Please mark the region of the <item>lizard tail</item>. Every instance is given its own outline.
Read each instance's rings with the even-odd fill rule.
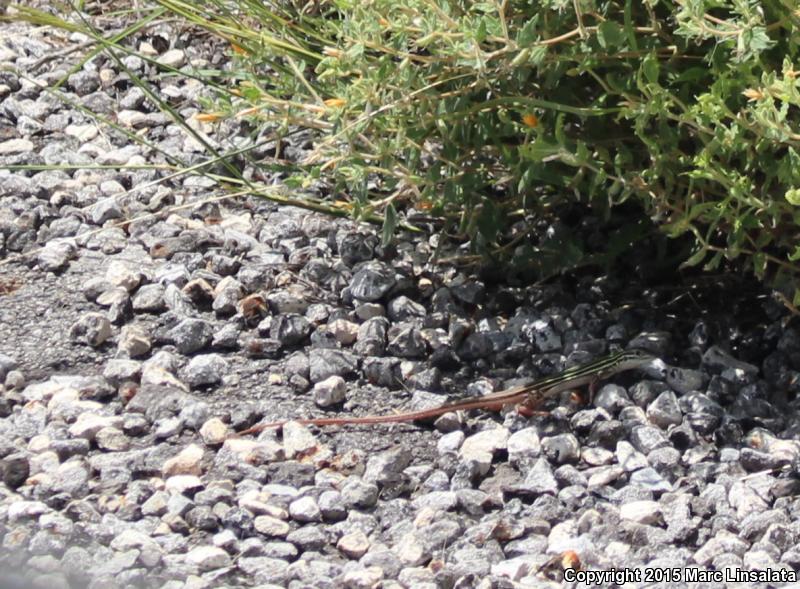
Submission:
[[[237,436],[256,434],[268,429],[279,428],[290,422],[306,425],[327,426],[389,423],[420,420],[438,416],[455,409],[442,407],[431,410],[423,410],[407,413],[348,418],[309,418],[277,421],[259,424],[236,433]]]
[[[259,424],[236,433],[238,436],[254,434],[268,429],[282,427],[290,421],[304,425],[328,426],[335,425],[357,425],[404,422],[410,421],[427,420],[454,411],[475,409],[500,408],[505,405],[523,400],[526,394],[523,390],[511,398],[493,398],[477,397],[457,402],[449,403],[435,408],[404,413],[348,418],[310,418],[291,420],[284,420]]]

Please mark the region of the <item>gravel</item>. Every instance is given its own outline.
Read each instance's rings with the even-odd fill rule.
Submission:
[[[26,78],[0,71],[0,563],[6,586],[43,587],[561,587],[561,562],[577,556],[589,572],[625,568],[650,574],[659,567],[790,571],[800,566],[798,511],[800,336],[778,304],[749,287],[715,285],[691,305],[629,276],[588,276],[531,286],[510,275],[498,279],[431,262],[437,240],[403,235],[386,248],[373,228],[255,199],[208,201],[220,195],[214,182],[199,175],[167,179],[153,168],[94,169],[88,165],[165,164],[163,155],[99,127],[84,113],[44,92],[34,80],[51,83],[65,75],[81,52],[48,59],[56,50],[82,42],[78,35],[61,39],[21,24],[4,24],[0,64],[26,72]],[[629,345],[646,348],[661,358],[649,367],[602,384],[589,407],[566,393],[545,416],[482,412],[445,415],[428,425],[310,428],[293,423],[250,439],[229,436],[264,419],[388,413],[512,386]],[[106,113],[184,162],[199,162],[201,147],[160,113],[110,60],[98,55],[70,76],[62,92],[95,113]],[[175,68],[226,67],[218,45],[160,22],[129,39],[159,63]],[[177,84],[137,57],[127,56],[125,65],[146,77],[222,150],[251,139],[242,121],[232,119],[213,126],[191,120],[205,91],[193,83]],[[301,158],[313,141],[301,134],[287,138],[286,157]],[[77,163],[78,168],[20,172],[9,165]],[[724,287],[731,293],[724,310],[716,301]]]

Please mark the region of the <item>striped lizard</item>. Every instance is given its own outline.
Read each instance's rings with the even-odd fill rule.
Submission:
[[[522,404],[525,408],[532,409],[540,405],[546,400],[556,396],[563,391],[589,385],[592,395],[594,386],[600,381],[608,378],[620,372],[640,367],[653,361],[656,357],[642,350],[633,349],[614,353],[600,359],[581,365],[570,368],[559,374],[542,378],[526,385],[511,388],[481,396],[476,396],[456,401],[448,402],[440,406],[429,409],[386,415],[377,415],[361,417],[347,417],[290,419],[259,424],[236,433],[237,436],[254,434],[273,427],[280,427],[291,421],[300,424],[321,426],[338,425],[391,423],[429,419],[449,412],[461,410],[498,408],[510,404]]]

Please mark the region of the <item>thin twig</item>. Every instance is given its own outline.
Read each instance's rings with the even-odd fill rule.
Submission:
[[[93,40],[89,40],[56,52],[51,53],[39,59],[28,67],[29,70],[36,70],[41,66],[49,62],[69,55],[73,53],[94,45],[97,43]]]

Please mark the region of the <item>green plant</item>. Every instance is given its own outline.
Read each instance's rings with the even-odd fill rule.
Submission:
[[[496,248],[510,221],[526,214],[544,215],[566,200],[577,199],[605,209],[633,197],[673,236],[691,232],[697,249],[685,264],[715,268],[724,260],[740,259],[758,275],[779,286],[793,285],[797,275],[796,207],[800,205],[796,71],[798,12],[790,1],[767,0],[610,2],[548,0],[535,3],[434,1],[430,0],[339,2],[317,4],[318,13],[298,12],[286,3],[269,3],[270,18],[248,1],[236,5],[259,23],[248,31],[226,30],[229,39],[246,49],[238,55],[248,76],[241,94],[254,118],[308,125],[324,132],[296,181],[326,176],[357,213],[385,208],[388,225],[399,207],[411,205],[458,221],[458,229],[479,247]],[[222,16],[235,20],[216,1],[191,5],[193,21],[218,31]],[[259,67],[266,57],[283,65],[271,72]],[[305,51],[284,52],[275,39]],[[177,11],[177,3],[162,0],[161,5]],[[245,110],[231,102],[228,113]]]
[[[405,211],[420,210],[446,219],[446,230],[469,240],[475,251],[507,255],[522,251],[531,257],[545,252],[544,241],[532,247],[526,230],[508,233],[514,222],[551,217],[564,203],[583,202],[603,211],[633,199],[669,236],[691,235],[696,247],[684,264],[713,269],[729,261],[749,269],[800,303],[797,227],[800,216],[800,119],[797,70],[800,13],[792,0],[562,0],[469,2],[454,0],[321,0],[302,5],[288,1],[156,0],[161,7],[229,41],[235,66],[212,109],[215,117],[249,117],[257,126],[270,125],[280,134],[301,125],[318,133],[313,152],[294,167],[290,185],[303,186],[321,179],[329,183],[337,207],[360,217],[382,213],[387,240]],[[631,241],[642,238],[635,222],[627,230]],[[624,244],[616,243],[609,255],[625,255]],[[585,252],[577,250],[569,263],[578,265]]]

